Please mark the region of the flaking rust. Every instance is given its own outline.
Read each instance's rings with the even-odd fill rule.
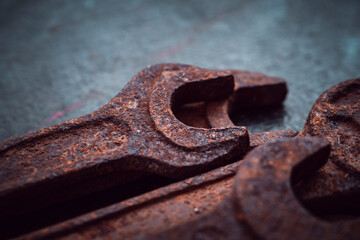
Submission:
[[[223,165],[247,152],[249,145],[249,138],[246,128],[232,127],[221,129],[206,129],[189,127],[177,120],[173,113],[178,106],[194,101],[208,101],[225,98],[233,92],[234,81],[229,71],[211,71],[187,65],[173,64],[159,64],[147,68],[138,73],[125,87],[125,88],[108,103],[93,113],[20,137],[7,140],[0,143],[0,179],[0,209],[3,218],[36,209],[36,208],[77,197],[126,181],[132,171],[140,172],[134,177],[141,177],[143,172],[181,179]],[[99,181],[103,176],[106,181]]]
[[[308,179],[297,186],[296,190],[303,198],[309,207],[319,212],[319,214],[328,213],[329,215],[336,214],[340,211],[352,215],[359,211],[359,205],[355,209],[350,207],[358,198],[351,197],[355,194],[360,197],[360,79],[354,79],[339,83],[326,91],[320,96],[314,104],[307,119],[304,129],[299,135],[302,136],[309,136],[326,139],[331,145],[331,150],[328,163],[322,168]],[[339,202],[342,207],[338,208],[331,208],[328,206],[335,202]]]

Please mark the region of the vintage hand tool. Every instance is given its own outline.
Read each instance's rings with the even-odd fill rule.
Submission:
[[[174,75],[173,76],[174,72],[167,71],[161,75],[164,75],[163,79],[166,79],[158,84],[166,87],[162,88],[165,89],[167,88],[170,89],[174,86],[173,85],[168,83],[173,79]],[[168,138],[171,138],[172,134],[171,129],[169,132],[167,128],[161,128],[163,122],[161,118],[160,119],[155,117],[153,117],[154,122],[156,122],[157,121],[161,131],[163,131]],[[172,95],[173,99],[172,100],[176,99],[176,95],[179,94],[179,96],[181,96],[185,93],[192,90],[190,90],[185,87],[185,91],[183,88],[180,87],[176,90],[180,89],[177,94],[175,90],[173,95],[171,92],[172,90],[169,91],[168,96]],[[180,100],[177,104],[176,101],[172,103],[172,108],[171,110],[175,112],[176,115],[176,109],[177,111],[179,105],[186,103],[186,100]],[[233,171],[225,171],[225,174],[223,171],[223,174],[221,178],[225,178],[230,175],[233,174]],[[276,131],[274,135],[269,135],[273,138],[278,138],[284,135],[280,134],[277,134]],[[181,72],[185,70],[175,70],[177,75],[177,76],[182,75],[185,73]],[[165,105],[158,104],[158,105],[153,108],[155,109],[164,109],[163,106]],[[164,99],[159,98],[159,99],[154,100],[155,105],[160,101]],[[189,83],[188,86],[189,88],[194,90],[197,87],[189,86]],[[93,220],[94,220],[98,219],[99,215],[94,218],[89,218]],[[191,101],[197,101],[202,99],[196,98],[198,99],[190,100]],[[290,136],[294,135],[293,133],[291,134],[287,134]],[[263,142],[267,139],[263,138],[262,142]],[[183,64],[184,68],[191,66],[184,66]],[[69,230],[70,229],[72,227],[68,226]],[[150,101],[150,107],[152,103]],[[40,234],[41,237],[44,234]],[[176,118],[174,117],[174,118],[176,122]],[[223,170],[219,170],[217,171],[221,171]],[[187,72],[188,70],[184,71]],[[173,89],[176,89],[176,85],[175,88]],[[84,220],[83,218],[81,221]],[[168,77],[168,79],[165,78]],[[156,92],[156,90],[153,91]],[[262,141],[258,142],[261,143],[261,142]],[[226,167],[222,168],[225,169],[225,168]],[[206,178],[209,179],[209,178],[210,177]],[[186,76],[185,79],[187,78]],[[285,136],[287,135],[286,133]]]
[[[210,71],[186,65],[167,64],[153,66],[139,73],[114,99],[94,113],[27,135],[2,142],[0,146],[1,165],[2,169],[0,173],[3,180],[0,190],[1,207],[6,210],[2,213],[11,215],[48,204],[73,198],[132,180],[147,172],[178,178],[195,174],[223,164],[235,156],[239,156],[248,151],[246,130],[231,126],[227,129],[215,130],[194,129],[182,124],[173,116],[172,111],[176,114],[179,106],[185,103],[202,100],[211,100],[227,97],[233,90],[232,77],[223,74],[235,74],[236,86],[234,99],[239,99],[239,91],[243,90],[242,86],[249,90],[249,83],[253,84],[250,90],[243,91],[245,97],[256,103],[251,105],[258,106],[282,102],[287,92],[285,82],[281,81],[275,83],[267,76],[253,73],[236,71]],[[259,143],[281,137],[296,135],[294,131],[285,133],[270,134],[265,133],[257,137]],[[27,195],[28,201],[20,207],[16,201]],[[265,97],[266,101],[260,101],[261,97]],[[275,90],[277,94],[270,94]],[[191,149],[183,153],[184,149]],[[41,202],[37,197],[41,195]]]
[[[233,90],[232,71],[211,71],[186,65],[172,64],[152,66],[142,71],[113,99],[109,103],[93,113],[34,133],[4,141],[0,145],[1,170],[0,176],[3,181],[0,187],[0,208],[2,212],[1,221],[10,224],[15,221],[17,216],[60,202],[72,199],[121,184],[151,173],[163,175],[173,178],[183,178],[224,164],[248,152],[248,136],[245,128],[232,127],[225,129],[195,129],[182,124],[172,115],[184,103],[202,100],[214,100],[227,97]]]
[[[140,239],[148,238],[217,239],[235,239],[272,238],[291,237],[303,237],[310,238],[319,234],[330,237],[336,237],[339,233],[357,237],[359,233],[350,228],[359,229],[359,223],[331,224],[318,220],[307,213],[300,203],[316,214],[350,214],[344,209],[342,201],[327,201],[321,206],[322,199],[319,194],[313,196],[317,201],[318,205],[315,210],[311,200],[311,193],[302,190],[302,186],[307,187],[307,176],[320,167],[320,172],[330,164],[331,158],[335,155],[344,155],[344,148],[333,149],[330,154],[330,161],[321,168],[329,153],[329,145],[322,141],[314,139],[301,138],[285,142],[269,144],[259,148],[251,153],[246,159],[252,158],[255,163],[249,163],[240,168],[236,185],[235,210],[231,195],[235,169],[244,162],[242,161],[210,172],[154,191],[140,196],[39,231],[24,237],[45,237],[86,238],[104,237],[113,238],[122,237]],[[351,84],[352,93],[356,92],[358,88],[353,83],[359,80],[353,80],[342,83],[325,92],[314,105],[313,109],[317,109],[325,94],[332,91],[332,96],[341,96],[345,99],[341,105],[330,104],[324,111],[331,108],[333,113],[339,112],[338,107],[349,108],[348,104],[359,98],[348,93],[349,88],[338,87]],[[348,191],[346,207],[352,210],[355,215],[359,213],[358,204],[360,198],[356,191]],[[310,177],[313,185],[317,186],[316,178],[322,181],[332,176],[321,175],[320,179],[316,171],[314,177]],[[314,122],[324,128],[329,127],[329,123],[323,120]],[[316,188],[312,190],[316,193],[332,190],[323,185],[320,190]],[[326,138],[331,144],[338,139],[332,135]],[[309,126],[311,116],[315,115],[312,109],[305,127]],[[265,184],[267,188],[251,187],[255,184]],[[357,154],[356,147],[349,152],[351,157]],[[357,132],[351,131],[355,140],[360,136]],[[290,185],[294,187],[295,196],[288,190]],[[303,224],[298,229],[294,221],[299,221]],[[239,225],[233,212],[237,212],[237,217],[241,224]],[[264,198],[259,197],[263,192],[268,196]],[[276,206],[282,202],[283,210]],[[252,198],[246,199],[245,194],[249,194]],[[333,233],[332,227],[340,232]],[[295,231],[300,231],[300,235],[296,235]],[[296,166],[291,174],[292,166]],[[294,217],[293,210],[298,213]],[[252,203],[258,203],[254,208]],[[281,181],[282,185],[277,186]]]
[[[280,140],[262,145],[251,152],[244,160],[180,182],[113,205],[22,237],[20,239],[37,239],[50,238],[73,239],[89,239],[93,238],[110,239],[257,239],[326,239],[338,239],[344,237],[348,239],[357,239],[360,235],[360,220],[353,220],[333,223],[320,220],[307,211],[293,192],[293,187],[310,173],[315,171],[325,164],[329,154],[330,146],[326,141],[308,137],[297,137],[292,139]],[[239,168],[235,179],[236,168]]]
[[[21,217],[23,225],[28,223],[30,219],[40,214],[34,210],[50,205],[82,196],[142,177],[148,172],[179,178],[226,163],[234,156],[240,156],[248,151],[246,130],[232,126],[226,130],[204,130],[189,128],[180,123],[173,117],[172,112],[178,117],[182,117],[178,113],[181,105],[188,102],[203,100],[212,100],[225,97],[231,93],[234,87],[229,76],[219,77],[215,74],[234,74],[236,78],[236,86],[249,82],[248,74],[258,76],[251,81],[254,86],[261,85],[262,95],[267,92],[267,101],[257,103],[258,107],[273,102],[280,103],[286,96],[286,83],[282,82],[283,93],[277,101],[278,95],[271,95],[272,85],[263,85],[267,76],[248,72],[241,76],[238,71],[210,71],[186,65],[172,64],[152,66],[142,71],[109,103],[94,113],[38,132],[2,142],[0,146],[3,170],[1,173],[4,180],[0,204],[3,214],[1,219],[3,224],[13,225]],[[209,154],[226,146],[218,158],[204,154],[204,150]],[[228,140],[229,144],[223,143],[219,132],[230,133]],[[272,140],[285,136],[282,134],[274,134],[260,141]],[[198,160],[193,165],[180,162],[187,157]],[[259,91],[249,91],[246,97],[259,98]],[[159,145],[165,145],[165,151],[174,151],[174,155],[165,156]],[[188,154],[182,152],[184,146],[194,150]],[[216,147],[212,152],[207,149],[213,146],[214,138]],[[237,133],[241,135],[239,142],[234,138]],[[203,140],[205,147],[196,146]],[[204,161],[200,161],[199,154],[203,156]],[[171,158],[172,163],[167,162],[166,158]],[[21,216],[29,211],[34,213]],[[177,161],[182,170],[177,169]],[[210,138],[200,134],[207,133]],[[235,94],[240,91],[237,86]],[[171,142],[176,146],[169,147]],[[196,79],[207,80],[203,82]],[[165,135],[166,139],[160,137]],[[25,196],[27,201],[23,202]],[[40,222],[36,225],[41,226]]]
[[[246,127],[234,127],[218,129],[204,129],[189,127],[177,120],[171,111],[179,105],[193,101],[222,99],[231,94],[234,86],[233,77],[227,71],[210,71],[186,65],[172,64],[161,64],[149,67],[137,74],[116,97],[98,110],[90,114],[40,131],[4,141],[0,145],[0,204],[1,218],[5,221],[7,217],[19,214],[61,201],[71,199],[127,181],[133,171],[137,171],[138,177],[145,173],[157,174],[179,179],[223,165],[239,157],[248,151],[249,141]]]

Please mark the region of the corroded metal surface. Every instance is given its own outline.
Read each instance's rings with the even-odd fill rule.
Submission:
[[[308,181],[304,181],[297,189],[303,197],[304,201],[308,201],[311,208],[320,211],[324,208],[330,213],[332,212],[328,205],[335,201],[341,201],[344,209],[351,214],[354,210],[347,207],[355,200],[348,195],[356,194],[360,196],[360,79],[354,79],[339,83],[323,93],[314,104],[312,109],[308,117],[304,128],[299,136],[309,136],[326,139],[331,145],[331,151],[328,163],[311,177]],[[335,214],[337,209],[333,209]]]
[[[247,107],[253,108],[254,107],[259,107],[272,105],[279,104],[283,102],[286,96],[287,92],[287,87],[286,83],[283,79],[275,77],[271,77],[263,74],[245,71],[231,70],[231,74],[234,76],[235,82],[235,90],[229,99],[227,108],[230,114],[234,111]]]
[[[71,239],[89,239],[93,238],[110,239],[124,238],[129,239],[289,239],[339,239],[343,237],[347,239],[357,239],[360,235],[360,224],[359,220],[346,221],[333,223],[320,220],[307,211],[293,192],[293,187],[310,173],[315,171],[325,164],[330,150],[330,145],[326,141],[308,137],[295,137],[297,138],[279,140],[261,145],[246,156],[244,160],[180,182],[156,190],[145,194],[56,225],[24,236],[18,239],[44,239],[48,238]]]
[[[2,180],[0,187],[1,210],[4,216],[33,207],[58,201],[63,197],[76,197],[106,186],[101,181],[97,187],[91,184],[79,187],[78,184],[118,172],[120,176],[125,171],[138,171],[167,176],[171,178],[182,178],[220,166],[243,154],[248,150],[249,140],[246,128],[232,127],[224,129],[205,129],[189,127],[177,120],[173,113],[179,105],[194,101],[222,99],[231,94],[233,90],[233,78],[228,71],[211,71],[186,65],[172,64],[159,64],[147,68],[138,73],[117,96],[98,110],[85,116],[16,138],[3,141],[0,145],[0,176]],[[54,198],[53,195],[62,189],[73,194],[63,194]],[[18,205],[23,197],[28,198],[28,202]],[[118,177],[115,173],[114,180]]]
[[[206,114],[210,126],[216,128],[227,127],[231,127],[235,126],[230,117],[234,113],[247,108],[252,108],[263,107],[281,104],[285,100],[287,92],[287,87],[286,82],[282,79],[265,75],[258,73],[244,71],[232,70],[231,73],[234,77],[235,85],[234,93],[226,100],[214,101],[207,104]],[[253,148],[265,142],[282,138],[295,136],[298,132],[291,130],[281,130],[281,131],[254,133],[250,133],[250,147]]]
[[[340,238],[355,239],[360,238],[360,221],[354,220],[333,223],[318,219],[318,215],[335,214],[357,215],[360,211],[358,204],[360,200],[359,155],[360,135],[359,112],[360,80],[356,79],[343,82],[323,93],[313,106],[303,131],[296,137],[296,131],[282,131],[255,133],[249,135],[245,127],[235,127],[229,116],[232,112],[244,109],[279,104],[284,100],[287,92],[286,83],[280,79],[243,71],[211,71],[187,65],[173,64],[160,64],[146,68],[135,76],[121,92],[106,105],[91,114],[18,138],[10,139],[0,143],[0,177],[5,180],[0,186],[1,219],[57,202],[74,198],[153,174],[180,179],[223,166],[215,170],[176,183],[22,236],[21,239],[45,239],[49,238],[86,239],[96,238],[107,239],[281,239],[293,238],[298,239]],[[243,155],[257,146],[242,160]]]
[[[246,225],[253,235],[261,239],[359,239],[360,235],[360,221],[358,220],[339,222],[333,223],[320,220],[304,209],[293,193],[292,186],[296,184],[303,179],[306,175],[319,169],[322,165],[326,163],[330,148],[329,144],[323,140],[306,137],[298,137],[287,140],[279,140],[275,142],[265,144],[253,150],[244,160],[236,176],[235,187],[235,202],[237,205],[239,221]]]
[[[73,239],[89,239],[93,238],[110,239],[137,239],[148,238],[168,229],[178,227],[192,221],[196,222],[216,209],[219,203],[224,202],[229,200],[233,189],[234,176],[238,167],[241,162],[237,162],[220,168],[153,191],[90,213],[24,236],[18,239],[52,239],[56,238]],[[236,224],[236,220],[234,215],[233,220],[223,220],[227,222],[231,221]],[[226,235],[226,230],[221,231]],[[234,210],[223,213],[233,212]],[[228,235],[233,232],[227,232]],[[200,230],[198,234],[202,234]]]
[[[206,112],[206,102],[197,102],[199,103],[187,104],[186,104],[182,106],[175,112],[175,116],[182,122],[187,125],[194,127],[203,128],[207,128],[207,129],[211,128],[211,127],[207,119]]]
[[[282,79],[268,76],[258,73],[243,71],[232,70],[231,73],[234,77],[235,86],[234,87],[234,92],[227,100],[210,102],[207,107],[209,124],[213,127],[221,127],[232,126],[234,125],[229,117],[236,111],[240,111],[244,108],[252,108],[268,106],[280,104],[285,100],[287,92],[287,87],[286,82]]]

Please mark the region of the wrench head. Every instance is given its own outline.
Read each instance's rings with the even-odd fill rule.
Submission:
[[[217,129],[194,128],[186,125],[177,119],[174,113],[183,104],[194,102],[226,98],[232,93],[234,84],[232,75],[225,71],[211,71],[194,67],[190,67],[185,70],[161,71],[154,79],[145,100],[141,100],[146,108],[139,109],[133,116],[142,116],[133,120],[131,124],[137,127],[144,127],[133,131],[126,148],[130,154],[134,152],[143,157],[139,160],[133,159],[130,168],[136,163],[146,171],[175,178],[181,178],[205,171],[232,161],[243,155],[248,151],[249,139],[246,127],[233,127]],[[141,134],[137,134],[139,129]]]
[[[346,236],[346,239],[357,239],[360,235],[360,221],[358,220],[343,222],[337,222],[333,223],[322,221],[315,217],[304,208],[293,192],[293,186],[301,180],[308,174],[318,169],[326,163],[330,149],[330,145],[325,141],[320,139],[305,137],[296,137],[291,139],[280,140],[262,145],[258,147],[248,154],[239,168],[235,181],[234,202],[237,208],[239,221],[246,225],[252,234],[261,239],[340,239]]]
[[[350,199],[345,195],[356,193],[360,196],[360,150],[359,152],[360,141],[360,78],[356,79],[344,81],[332,87],[326,91],[317,99],[312,108],[308,117],[304,128],[298,136],[312,136],[326,139],[331,145],[331,150],[328,163],[316,173],[308,180],[299,185],[298,189],[305,200],[314,204],[314,208],[318,208],[317,199],[328,199],[329,204],[337,198],[343,198]]]

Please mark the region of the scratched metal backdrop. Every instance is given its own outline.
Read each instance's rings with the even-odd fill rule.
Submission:
[[[185,63],[207,68],[225,69],[230,68],[246,69],[285,78],[290,90],[284,107],[271,110],[262,109],[247,116],[235,116],[234,120],[249,126],[251,131],[258,131],[282,129],[302,129],[307,115],[315,99],[326,89],[343,80],[360,76],[360,0],[330,1],[326,0],[296,1],[273,0],[269,1],[166,1],[99,1],[92,0],[74,1],[54,1],[42,0],[32,1],[9,0],[0,2],[0,139],[23,134],[89,113],[107,102],[140,70],[148,65],[160,62],[174,62]]]

